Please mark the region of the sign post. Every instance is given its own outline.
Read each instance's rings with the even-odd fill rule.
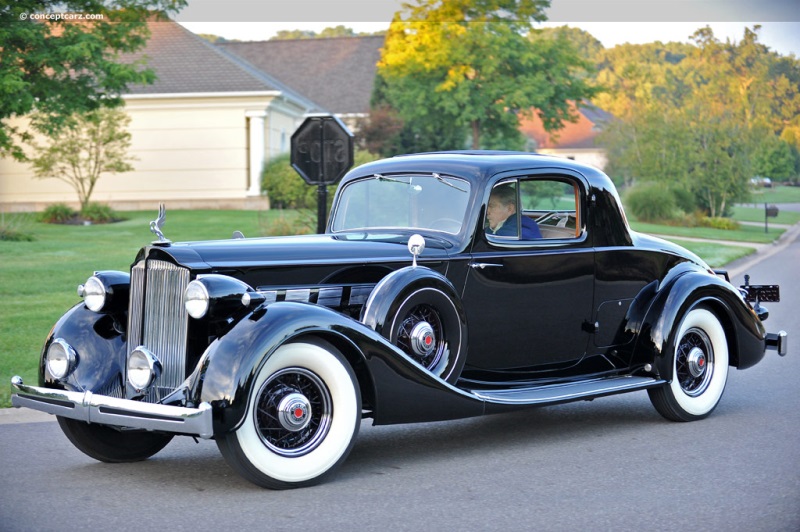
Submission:
[[[327,210],[327,185],[335,183],[352,167],[354,160],[354,136],[338,118],[330,115],[313,115],[306,118],[291,137],[291,165],[308,185],[317,185],[318,217],[317,233],[325,233]]]

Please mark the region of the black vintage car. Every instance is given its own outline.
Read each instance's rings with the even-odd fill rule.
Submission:
[[[367,164],[348,172],[336,193],[326,235],[233,239],[224,241],[172,243],[161,234],[164,212],[150,225],[158,240],[140,250],[128,272],[98,271],[78,290],[83,299],[56,323],[42,350],[38,387],[14,378],[12,404],[55,414],[66,436],[79,450],[103,462],[142,460],[160,451],[176,434],[213,438],[229,464],[250,481],[272,489],[314,485],[329,476],[350,452],[363,417],[384,424],[448,420],[646,389],[655,408],[670,421],[691,421],[709,416],[721,398],[730,366],[745,369],[762,360],[768,347],[786,353],[786,333],[767,334],[762,324],[768,313],[761,303],[780,300],[777,285],[732,287],[725,272],[713,271],[692,253],[665,241],[631,231],[612,182],[600,171],[571,161],[530,154],[498,152],[454,152],[402,156]]]

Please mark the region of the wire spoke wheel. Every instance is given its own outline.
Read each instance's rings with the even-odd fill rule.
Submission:
[[[348,455],[354,443],[361,422],[361,398],[359,384],[350,365],[342,354],[330,344],[321,340],[312,340],[285,344],[276,350],[257,371],[257,375],[251,388],[246,416],[238,428],[217,438],[217,444],[224,458],[243,477],[260,486],[275,489],[295,488],[317,484],[333,473]]]
[[[332,416],[332,401],[330,392],[318,376],[304,368],[288,368],[279,372],[263,385],[258,395],[258,402],[254,410],[254,422],[264,444],[278,454],[284,456],[299,456],[313,450],[326,436],[330,427]]]
[[[667,419],[675,421],[691,421],[707,417],[717,406],[723,393],[727,380],[729,358],[727,338],[721,323],[712,311],[703,307],[695,307],[685,315],[673,337],[672,358],[672,379],[668,384],[658,388],[649,389],[648,394],[656,410]]]
[[[447,348],[443,323],[436,309],[427,304],[422,304],[413,308],[402,322],[397,335],[397,345],[409,356],[427,369],[435,368],[440,361]]]

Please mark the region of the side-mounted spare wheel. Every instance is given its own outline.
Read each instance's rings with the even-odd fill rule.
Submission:
[[[465,362],[467,346],[467,328],[465,315],[459,298],[451,283],[441,275],[426,267],[407,267],[392,273],[383,279],[373,290],[363,310],[361,321],[382,335],[399,348],[412,359],[442,379],[452,384],[457,381]]]
[[[361,418],[361,399],[359,386],[353,370],[340,352],[327,342],[311,340],[283,345],[270,356],[259,370],[251,390],[244,422],[236,431],[217,437],[217,444],[226,461],[243,477],[260,486],[275,489],[297,488],[317,484],[333,473],[349,454],[359,429]]]
[[[724,329],[716,315],[710,310],[704,307],[695,307],[684,316],[676,332],[671,337],[670,351],[672,355],[672,379],[668,385],[648,390],[649,397],[656,410],[667,419],[674,421],[692,421],[707,417],[719,403],[726,384],[729,366],[729,358],[728,345]]]

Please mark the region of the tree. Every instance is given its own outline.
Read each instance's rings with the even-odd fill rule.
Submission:
[[[483,148],[482,135],[492,139],[494,143],[519,142],[518,116],[535,112],[541,117],[549,132],[561,128],[563,120],[572,119],[569,102],[578,102],[594,94],[586,79],[589,67],[563,33],[543,35],[532,29],[532,22],[545,20],[543,9],[549,5],[548,0],[417,0],[417,5],[407,5],[405,15],[396,15],[391,25],[378,67],[379,75],[386,81],[385,98],[399,113],[405,122],[430,131],[443,126],[453,131],[468,130],[473,148]]]
[[[693,36],[695,44],[655,43],[640,46],[624,45],[605,51],[603,67],[596,79],[608,89],[594,100],[595,104],[615,115],[617,119],[599,138],[608,151],[609,173],[630,183],[634,180],[659,181],[689,190],[694,194],[698,207],[713,216],[723,215],[733,202],[744,200],[748,193],[748,183],[759,165],[766,167],[763,157],[774,157],[778,152],[771,151],[780,134],[790,141],[792,137],[793,119],[800,114],[800,86],[792,81],[800,79],[797,60],[781,57],[758,43],[758,26],[746,30],[742,41],[721,43],[708,28],[699,29]],[[788,172],[794,151],[780,151],[782,173]]]
[[[26,157],[19,143],[26,135],[2,121],[10,117],[26,115],[35,109],[48,118],[39,124],[47,134],[55,131],[74,113],[93,111],[103,106],[112,107],[122,104],[120,95],[129,84],[152,83],[156,75],[141,62],[120,63],[120,54],[133,52],[143,48],[149,36],[146,23],[148,18],[177,11],[185,5],[186,0],[16,0],[0,5],[0,49],[2,53],[0,64],[0,157],[9,154],[22,161]]]
[[[120,108],[101,108],[83,113],[75,113],[66,119],[63,126],[54,135],[46,146],[36,146],[34,156],[31,161],[37,177],[58,179],[70,185],[77,193],[82,211],[86,210],[97,182],[103,174],[121,173],[133,170],[132,159],[127,154],[132,135],[126,130],[131,118]],[[47,118],[39,115],[34,115],[34,122]]]

